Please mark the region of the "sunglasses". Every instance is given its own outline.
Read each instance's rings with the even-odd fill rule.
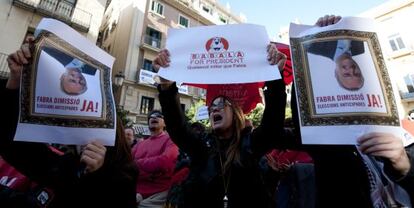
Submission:
[[[152,114],[148,117],[151,118],[162,118],[163,120],[164,116],[162,114],[158,113],[153,113],[155,114]]]
[[[208,113],[210,114],[214,111],[216,110],[219,111],[223,110],[225,107],[226,106],[230,106],[232,105],[229,101],[224,98],[218,98],[221,99],[217,102],[216,103],[214,102],[210,105],[208,109]]]

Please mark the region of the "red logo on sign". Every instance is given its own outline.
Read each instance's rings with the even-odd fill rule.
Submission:
[[[228,42],[225,38],[221,37],[213,37],[207,41],[205,46],[207,51],[210,53],[214,53],[223,52],[227,51],[229,47],[229,43]]]

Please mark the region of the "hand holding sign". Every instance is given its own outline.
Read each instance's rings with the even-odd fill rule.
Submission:
[[[13,53],[8,56],[7,60],[10,71],[10,76],[7,83],[6,87],[9,89],[15,89],[19,88],[20,84],[20,81],[21,73],[23,69],[23,65],[29,64],[29,62],[32,56],[30,49],[33,44],[34,38],[32,37],[28,37],[23,44],[20,49]]]
[[[288,57],[277,49],[276,44],[272,43],[267,46],[267,50],[268,56],[267,54],[267,59],[270,65],[277,65],[280,71],[282,71],[286,62],[287,58]]]
[[[336,23],[340,21],[341,20],[341,16],[329,15],[325,15],[324,17],[320,17],[315,24],[316,25],[320,27],[328,26]]]
[[[399,171],[401,175],[406,175],[410,169],[410,162],[406,152],[401,138],[399,138],[394,135],[389,133],[384,133],[375,132],[362,135],[357,141],[359,145],[358,148],[362,153],[374,156],[381,157],[388,159],[393,167],[398,171]]]
[[[106,152],[106,147],[98,141],[94,141],[86,145],[82,152],[80,161],[85,164],[85,168],[84,172],[87,173],[91,173],[97,170],[103,166],[105,158]]]
[[[163,68],[167,68],[169,66],[170,62],[170,54],[168,50],[166,49],[162,49],[157,56],[153,61],[153,70],[154,68],[155,72],[158,72],[161,67]],[[161,84],[161,87],[164,89],[169,87],[173,82],[169,80],[167,80],[159,76],[158,76],[155,78],[157,83]]]

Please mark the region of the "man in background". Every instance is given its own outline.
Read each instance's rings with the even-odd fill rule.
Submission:
[[[136,144],[132,151],[134,159],[139,169],[139,173],[136,190],[137,192],[137,200],[139,208],[162,208],[166,201],[167,195],[172,183],[172,176],[174,175],[174,171],[178,154],[178,147],[173,143],[165,129],[164,117],[161,111],[155,110],[148,114],[148,124],[151,135],[146,139]]]

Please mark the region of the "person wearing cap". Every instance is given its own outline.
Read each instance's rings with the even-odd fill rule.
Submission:
[[[63,73],[60,79],[61,81],[61,88],[66,94],[73,95],[79,95],[84,93],[87,89],[87,85],[85,77],[82,74],[82,68],[85,64],[81,62],[81,61],[77,59],[73,59],[70,63],[65,66],[66,71]]]
[[[178,148],[172,141],[169,135],[165,130],[166,124],[165,126],[164,117],[161,111],[157,110],[153,110],[148,115],[148,124],[151,135],[146,139],[136,144],[132,150],[133,157],[139,169],[138,179],[136,188],[138,207],[141,208],[162,208],[166,200],[168,192],[172,184],[172,178],[178,154]]]
[[[261,124],[251,132],[251,128],[245,128],[244,114],[237,102],[225,96],[219,95],[210,102],[208,110],[212,131],[203,136],[192,131],[181,108],[177,88],[173,81],[161,79],[158,87],[160,103],[165,116],[165,121],[167,125],[167,130],[174,142],[182,150],[188,154],[191,159],[191,163],[189,176],[182,184],[180,195],[181,201],[177,202],[177,207],[215,208],[220,207],[234,208],[241,207],[268,207],[270,199],[262,182],[259,161],[262,156],[269,150],[275,147],[276,143],[285,141],[281,135],[283,130],[284,112],[286,101],[285,87],[283,79],[265,82],[266,89],[264,92],[266,105]],[[279,52],[274,44],[270,44],[267,49],[268,55],[267,59],[271,65],[279,65],[274,70],[283,69],[287,56]],[[153,62],[153,66],[157,71],[160,67],[167,68],[170,62],[168,50],[163,49]],[[262,58],[266,62],[266,57]]]

